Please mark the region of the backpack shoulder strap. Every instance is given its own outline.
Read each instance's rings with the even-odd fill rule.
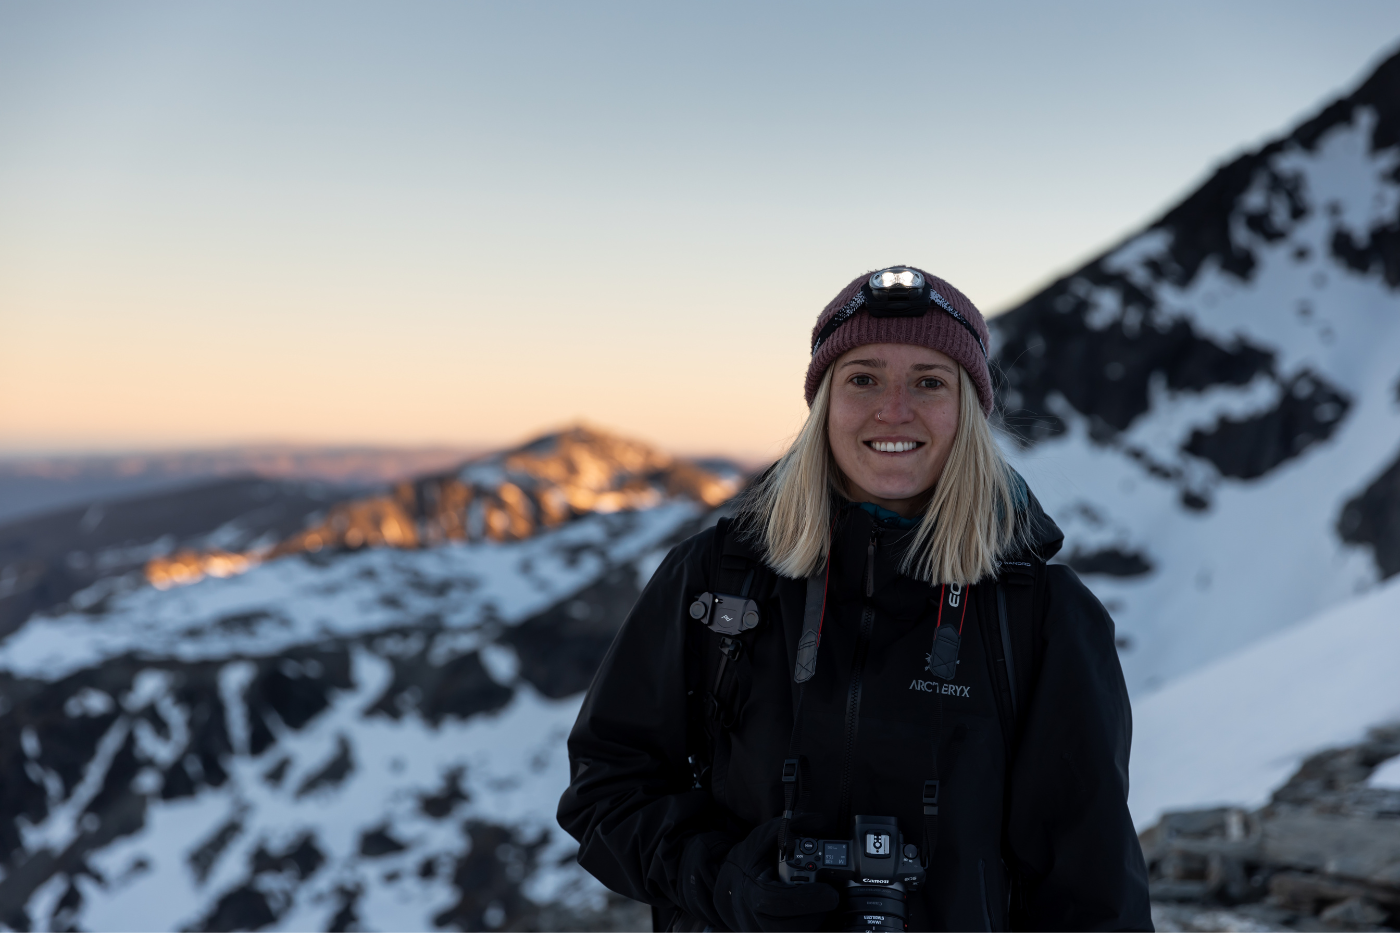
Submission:
[[[988,586],[987,608],[982,617],[984,636],[988,644],[999,715],[1009,763],[1013,759],[1027,707],[1039,672],[1040,632],[1043,618],[1046,587],[1044,562],[1033,555],[1021,554],[998,563],[998,576]]]
[[[775,580],[762,558],[755,541],[735,527],[734,518],[723,518],[717,523],[711,549],[708,581],[713,592],[729,594],[755,599],[762,599],[771,594]]]
[[[686,621],[686,673],[689,714],[694,736],[701,740],[701,747],[693,748],[697,787],[707,782],[713,744],[732,723],[734,698],[733,669],[751,636],[749,632],[726,635],[711,630],[699,621]],[[707,557],[704,583],[708,589],[705,594],[692,593],[680,594],[687,604],[701,596],[760,601],[773,597],[778,577],[766,566],[752,539],[736,530],[733,518],[722,518],[716,525]]]
[[[990,649],[987,653],[1006,750],[1006,764],[1008,776],[1014,763],[1020,736],[1039,674],[1048,589],[1045,562],[1033,554],[1023,553],[998,563],[998,575],[986,585],[989,598],[981,601],[986,608],[979,618],[987,624],[981,626]],[[1017,918],[1024,915],[1024,890],[1021,869],[1003,835],[1003,861],[1009,872],[1008,902],[1013,928],[1020,929]],[[1004,806],[1010,807],[1011,781],[1007,779]],[[1003,834],[1009,830],[1004,822]]]

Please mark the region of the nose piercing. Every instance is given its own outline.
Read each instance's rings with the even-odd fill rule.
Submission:
[[[877,412],[876,416],[875,416],[877,421],[879,421],[884,424],[883,419],[881,416],[882,412]]]

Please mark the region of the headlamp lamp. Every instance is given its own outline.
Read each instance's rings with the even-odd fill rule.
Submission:
[[[889,289],[894,287],[907,288],[920,288],[923,283],[923,276],[917,271],[906,269],[891,269],[878,272],[871,276],[868,283],[872,289]]]
[[[891,267],[873,273],[857,293],[824,325],[813,343],[812,352],[813,356],[833,332],[863,308],[873,317],[921,317],[935,306],[950,315],[971,333],[986,358],[987,349],[976,329],[954,306],[929,285],[924,275],[916,270],[905,267]]]

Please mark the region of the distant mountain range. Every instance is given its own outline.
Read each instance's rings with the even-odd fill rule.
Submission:
[[[578,929],[645,921],[580,871],[552,813],[568,775],[563,739],[618,624],[670,546],[720,516],[744,475],[732,464],[676,460],[643,444],[580,428],[363,496],[295,481],[242,478],[138,500],[77,508],[0,527],[0,918],[8,928],[277,929]],[[1387,61],[1358,89],[1288,135],[1221,168],[1202,188],[1137,235],[992,322],[1014,460],[1067,534],[1066,558],[1113,611],[1129,685],[1136,699],[1400,574],[1400,56]],[[1296,748],[1332,740],[1300,721]],[[1205,741],[1198,767],[1216,767]]]
[[[313,482],[353,489],[369,488],[449,467],[483,451],[479,448],[437,446],[416,448],[358,446],[340,447],[282,444],[266,444],[204,450],[141,452],[97,455],[11,456],[0,459],[0,523],[94,502],[133,498],[231,477]]]

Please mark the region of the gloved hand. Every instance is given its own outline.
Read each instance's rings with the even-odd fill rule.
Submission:
[[[720,832],[707,832],[692,837],[687,841],[680,863],[680,877],[676,886],[679,905],[687,914],[702,921],[702,925],[714,928],[722,928],[725,922],[715,907],[714,896],[718,872],[734,842],[734,837]]]
[[[826,914],[835,909],[839,901],[838,891],[826,884],[817,882],[788,884],[780,880],[777,873],[780,818],[775,818],[755,828],[744,841],[732,848],[719,869],[714,890],[714,907],[727,928],[733,931],[809,931],[819,929]]]

